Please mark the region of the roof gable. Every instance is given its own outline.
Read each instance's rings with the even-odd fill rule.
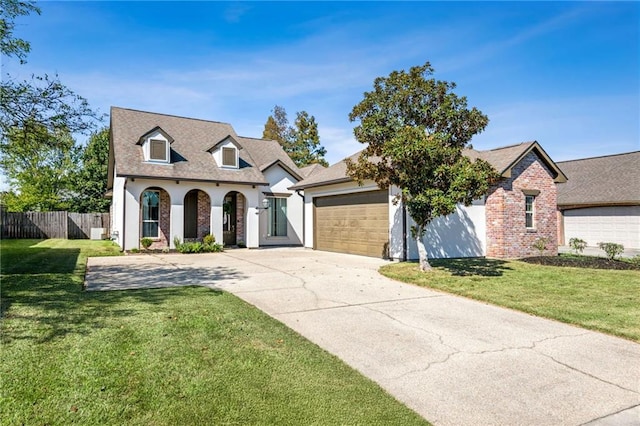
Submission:
[[[301,175],[299,170],[295,171],[292,169],[281,160],[280,159],[276,159],[269,164],[264,165],[260,167],[260,171],[264,173],[269,169],[276,166],[280,166],[284,170],[297,180],[299,181],[303,179]]]
[[[206,151],[212,152],[216,149],[221,145],[224,144],[229,143],[233,144],[238,150],[244,149],[242,147],[235,138],[231,135],[227,135],[227,136],[223,138],[215,144],[210,148]]]
[[[472,159],[480,158],[490,163],[499,173],[503,177],[510,178],[512,173],[512,169],[526,156],[533,151],[553,174],[554,182],[559,183],[567,182],[567,178],[562,171],[541,147],[537,141],[532,141],[485,151],[479,151],[471,149],[466,149],[463,151],[464,155]]]
[[[144,134],[140,137],[137,143],[139,144],[143,144],[149,137],[157,133],[160,133],[170,144],[174,142],[174,139],[166,132],[159,126],[155,126],[155,127]]]

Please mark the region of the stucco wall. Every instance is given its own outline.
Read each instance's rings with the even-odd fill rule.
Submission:
[[[486,203],[487,227],[487,256],[501,258],[517,258],[538,255],[539,251],[532,246],[537,239],[545,237],[549,240],[544,255],[557,255],[558,240],[557,235],[557,200],[556,185],[549,170],[534,152],[529,152],[512,170],[511,177],[502,180],[490,190]],[[527,229],[525,225],[525,195],[524,191],[540,191],[535,200],[535,210],[534,229]]]
[[[429,258],[453,258],[480,257],[485,255],[486,249],[485,207],[483,200],[477,200],[470,206],[458,205],[455,212],[447,216],[434,219],[427,227],[423,240]],[[408,260],[418,260],[417,244],[410,231],[415,222],[410,219],[407,226],[408,250]]]
[[[169,211],[165,212],[169,217],[166,246],[174,248],[173,239],[176,235],[182,240],[184,221],[184,197],[190,190],[199,189],[208,195],[210,202],[210,231],[219,242],[223,242],[222,206],[225,195],[231,191],[237,191],[243,195],[247,206],[244,217],[246,224],[245,244],[249,247],[258,247],[259,243],[257,206],[259,202],[260,188],[243,185],[230,185],[181,181],[177,183],[173,181],[153,180],[136,178],[127,180],[120,195],[126,208],[126,212],[123,211],[124,225],[120,231],[120,245],[126,250],[139,247],[140,223],[140,195],[146,188],[160,188],[166,191],[171,201]],[[116,196],[116,191],[114,187],[114,200]]]

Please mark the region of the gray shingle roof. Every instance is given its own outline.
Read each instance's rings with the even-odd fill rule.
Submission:
[[[242,137],[238,136],[230,124],[218,122],[111,107],[111,144],[117,172],[119,176],[143,177],[166,179],[176,179],[267,185],[261,167],[273,163],[278,160],[293,171],[299,174],[298,168],[275,141]],[[138,142],[141,136],[158,127],[173,139],[171,146],[171,165],[144,163],[142,149]],[[240,168],[236,170],[219,168],[209,150],[230,135],[243,148],[239,150]]]
[[[485,151],[480,151],[472,149],[467,149],[463,150],[463,154],[473,160],[480,158],[488,162],[504,177],[509,177],[511,172],[511,168],[516,164],[527,154],[534,149],[551,170],[556,173],[555,179],[558,183],[567,179],[562,172],[547,155],[537,142],[532,141]],[[345,159],[326,169],[307,178],[292,187],[292,189],[300,189],[320,186],[337,183],[351,181],[352,179],[347,176]],[[360,152],[348,157],[355,161],[359,158]]]
[[[605,205],[628,204],[640,204],[640,151],[599,157],[560,162],[558,164],[568,177],[568,181],[558,186],[558,206],[583,205]]]

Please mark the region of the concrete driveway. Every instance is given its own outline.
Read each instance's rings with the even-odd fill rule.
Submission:
[[[89,259],[86,282],[88,290],[105,290],[199,284],[229,291],[287,325],[372,379],[397,398],[436,425],[640,425],[640,345],[621,339],[470,300],[396,282],[383,277],[376,272],[385,260],[291,248],[258,250],[236,250],[218,254],[109,257]]]

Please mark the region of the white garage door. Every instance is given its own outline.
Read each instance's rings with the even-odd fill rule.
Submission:
[[[568,210],[564,211],[565,244],[568,244],[570,238],[580,238],[586,241],[589,246],[596,246],[600,242],[613,242],[621,244],[626,248],[640,248],[640,206],[618,206],[616,207],[598,207]]]

